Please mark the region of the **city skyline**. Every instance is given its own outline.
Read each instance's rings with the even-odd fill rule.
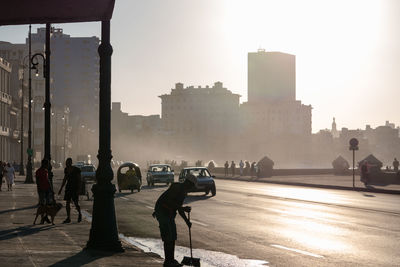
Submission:
[[[241,102],[247,101],[247,54],[263,47],[267,51],[278,51],[296,55],[296,98],[313,107],[312,131],[317,132],[321,129],[329,128],[334,116],[339,127],[364,128],[367,123],[374,127],[389,121],[399,125],[400,108],[395,98],[400,82],[396,74],[400,70],[398,45],[400,40],[398,1],[364,1],[336,2],[305,1],[300,4],[293,1],[203,1],[199,3],[187,3],[180,1],[152,1],[144,3],[120,1],[116,3],[112,29],[112,43],[114,47],[112,101],[123,101],[123,109],[132,114],[161,114],[160,100],[156,97],[166,92],[177,82],[196,85],[212,84],[215,80],[223,82],[230,91],[242,95]],[[55,24],[72,36],[100,36],[100,23],[87,23],[83,24]],[[0,27],[0,40],[23,44],[27,35],[27,26]],[[135,101],[135,96],[139,91],[143,101]],[[34,31],[43,25],[33,25]],[[131,17],[136,17],[136,22],[132,24]],[[312,7],[313,12],[306,11]]]

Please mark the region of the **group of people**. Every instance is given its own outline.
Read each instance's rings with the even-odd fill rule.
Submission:
[[[70,204],[72,200],[78,212],[78,222],[82,221],[82,216],[79,204],[79,196],[81,181],[81,170],[78,168],[72,165],[72,159],[68,158],[66,161],[66,166],[64,170],[64,178],[61,186],[57,194],[60,195],[65,185],[65,190],[64,199],[66,202],[66,207],[67,217],[63,223],[71,223],[70,214]],[[48,169],[49,165],[49,161],[47,159],[43,159],[41,163],[41,167],[36,171],[36,180],[37,188],[39,196],[39,205],[54,205],[55,203],[53,186],[50,182]],[[49,222],[48,217],[43,217],[41,223],[45,221]]]
[[[12,164],[0,161],[0,191],[2,191],[3,178],[5,178],[5,180],[7,184],[7,191],[12,191],[12,187],[14,183],[15,177],[15,170]]]
[[[252,162],[251,165],[249,161],[244,162],[243,160],[240,160],[239,165],[239,172],[240,176],[246,175],[250,175],[252,177],[256,176],[258,167],[256,162]],[[230,167],[231,171],[232,176],[235,176],[236,165],[237,164],[233,161],[232,160],[230,166],[227,160],[224,165],[225,171],[225,176],[228,176],[229,174],[229,169]]]

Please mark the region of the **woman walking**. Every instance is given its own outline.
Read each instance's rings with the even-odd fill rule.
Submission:
[[[12,191],[12,186],[14,183],[15,174],[15,170],[11,164],[9,163],[8,162],[6,168],[5,166],[6,175],[6,179],[8,187],[8,191]]]

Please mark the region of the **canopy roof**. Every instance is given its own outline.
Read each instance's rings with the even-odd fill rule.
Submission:
[[[100,21],[106,21],[111,19],[114,7],[115,0],[9,0],[2,3],[1,4],[0,26],[5,25],[32,24],[59,23],[81,22]]]
[[[358,163],[361,164],[365,161],[369,162],[368,163],[368,164],[377,165],[378,167],[382,167],[383,165],[383,163],[379,160],[372,154],[369,155]]]

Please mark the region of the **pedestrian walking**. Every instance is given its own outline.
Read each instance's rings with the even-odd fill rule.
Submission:
[[[67,157],[66,163],[66,167],[64,170],[64,178],[60,189],[58,193],[60,195],[65,184],[66,184],[65,188],[65,192],[64,199],[66,202],[66,207],[67,217],[63,223],[71,223],[70,216],[70,204],[71,200],[72,200],[78,213],[78,222],[81,222],[82,216],[78,200],[79,200],[79,194],[81,182],[81,171],[78,167],[72,166],[72,159]]]
[[[250,173],[251,177],[254,177],[256,172],[256,162],[252,162],[250,169]]]
[[[228,176],[228,171],[229,165],[228,161],[226,161],[224,166],[225,168],[225,177]]]
[[[37,189],[39,196],[39,201],[40,205],[47,205],[51,203],[52,201],[52,190],[49,179],[48,178],[48,163],[49,163],[47,159],[43,159],[41,162],[41,167],[36,171],[35,175],[36,179]]]
[[[241,159],[239,164],[240,172],[240,176],[243,176],[244,163]]]
[[[164,246],[165,259],[163,267],[182,266],[179,262],[174,259],[175,242],[177,238],[175,219],[177,211],[190,229],[191,223],[186,216],[185,212],[190,212],[192,208],[188,206],[182,207],[183,203],[189,189],[197,185],[197,179],[192,175],[188,175],[183,183],[172,183],[170,187],[159,197],[155,205],[153,216],[157,219],[159,226],[162,241]]]
[[[236,165],[233,160],[231,163],[231,167],[232,177],[235,175],[235,171]]]
[[[37,191],[39,196],[39,204],[40,206],[44,206],[49,205],[53,203],[54,194],[52,189],[50,183],[48,176],[48,165],[49,163],[47,159],[43,159],[41,162],[41,167],[36,171],[35,175],[37,187]],[[41,224],[43,224],[45,220],[46,222],[51,223],[50,219],[48,218],[47,214],[43,215],[42,216],[41,220]]]
[[[365,186],[368,186],[369,180],[369,169],[368,162],[366,160],[362,163],[361,168],[361,182],[363,182]]]
[[[394,171],[397,172],[398,172],[399,168],[399,160],[398,162],[397,158],[394,158],[393,165]]]
[[[14,184],[15,174],[15,170],[13,166],[9,163],[8,162],[5,168],[6,176],[7,185],[8,187],[8,191],[12,191],[12,185]]]
[[[3,178],[4,170],[4,166],[2,161],[0,161],[0,191],[2,191],[1,187],[2,189]]]

